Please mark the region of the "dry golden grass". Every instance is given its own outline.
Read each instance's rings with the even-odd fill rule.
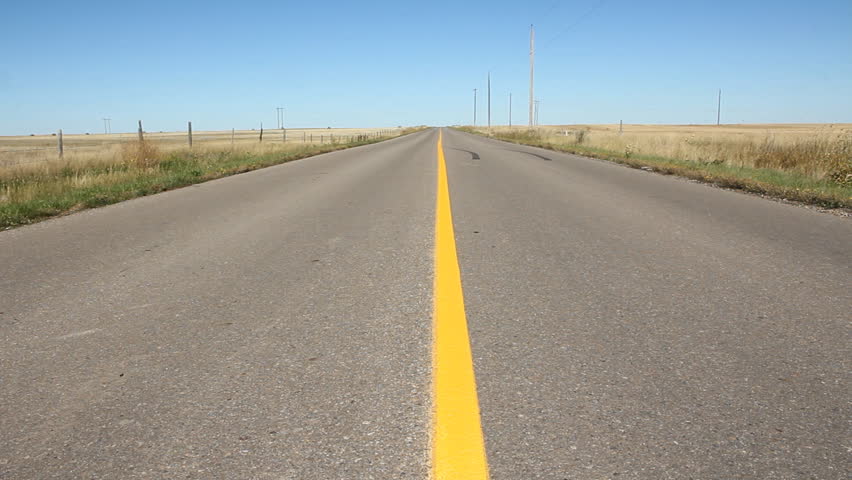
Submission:
[[[587,148],[621,153],[626,157],[646,155],[709,164],[723,164],[733,167],[768,168],[795,172],[818,180],[830,178],[847,182],[844,175],[852,173],[852,124],[766,124],[709,126],[705,125],[624,125],[623,133],[619,133],[619,125],[583,125],[541,126],[536,129],[542,141],[556,145],[581,145]],[[497,127],[492,130],[498,135],[527,131],[527,127]]]
[[[775,124],[769,125],[733,125],[715,126],[693,125],[624,125],[624,131],[620,133],[618,125],[581,125],[543,126],[532,129],[525,127],[493,127],[490,133],[484,128],[460,127],[466,131],[494,136],[502,140],[609,160],[636,168],[648,169],[666,174],[677,175],[730,188],[832,208],[852,209],[852,124]]]
[[[280,147],[284,140],[284,133],[281,129],[264,130],[261,143],[259,130],[213,131],[193,131],[193,150],[207,151],[216,150],[227,150],[266,153]],[[76,135],[63,135],[64,151],[63,162],[110,163],[123,156],[122,144],[136,142],[139,136],[135,133]],[[34,135],[30,136],[0,136],[0,168],[58,161],[57,137],[53,135]],[[396,135],[401,133],[401,128],[345,128],[329,129],[316,128],[312,129],[286,129],[286,144],[326,144],[334,142],[349,142],[360,136]],[[160,152],[166,153],[188,149],[187,132],[145,132],[144,138]]]

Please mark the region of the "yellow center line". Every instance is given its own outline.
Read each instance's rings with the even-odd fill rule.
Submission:
[[[488,480],[488,470],[480,418],[473,364],[464,306],[464,301],[454,235],[451,207],[442,141],[442,132],[439,132],[437,151],[438,167],[436,219],[434,291],[433,386],[432,451],[431,479],[436,480]]]

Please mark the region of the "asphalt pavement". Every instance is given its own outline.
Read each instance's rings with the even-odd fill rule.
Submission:
[[[433,282],[438,128],[380,143],[327,154],[0,232],[0,478],[397,479],[430,477]],[[852,219],[613,164],[442,129],[455,237],[488,465],[492,479],[845,479],[852,476],[852,438],[849,382],[852,306]]]

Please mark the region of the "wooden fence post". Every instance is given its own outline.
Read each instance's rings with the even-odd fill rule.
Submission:
[[[58,134],[58,152],[59,158],[62,158],[64,153],[63,142],[63,134],[62,129],[59,129]]]
[[[262,142],[263,134],[263,128],[262,123],[261,121],[260,130],[259,142]]]
[[[143,132],[142,122],[140,119],[138,122],[138,140],[140,143],[144,141]]]
[[[286,139],[287,137],[286,133],[286,129],[282,129],[283,135],[283,140],[282,138],[283,143],[286,143]]]
[[[193,144],[192,137],[192,124],[190,120],[188,123],[188,143],[190,150],[192,147],[192,142]]]
[[[235,130],[236,129],[232,128],[232,139],[231,143],[232,147],[234,146],[234,142]]]

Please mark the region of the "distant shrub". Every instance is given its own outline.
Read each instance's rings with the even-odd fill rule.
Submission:
[[[161,158],[160,153],[156,146],[150,142],[138,140],[122,144],[121,157],[126,164],[144,168],[150,168],[158,165]]]
[[[543,138],[542,134],[536,130],[530,129],[525,131],[521,130],[500,133],[500,137],[505,139],[518,141],[537,142],[541,142]]]

